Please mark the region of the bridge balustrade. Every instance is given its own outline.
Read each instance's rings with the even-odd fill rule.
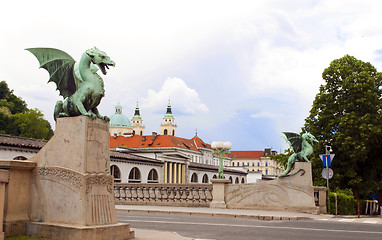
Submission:
[[[146,184],[136,183],[114,183],[114,195],[116,204],[143,205],[154,205],[177,206],[204,207],[209,207],[212,200],[212,184],[164,184],[150,183]]]

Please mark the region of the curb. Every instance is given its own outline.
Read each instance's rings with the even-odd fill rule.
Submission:
[[[193,212],[176,211],[156,210],[151,210],[131,209],[115,209],[118,211],[136,212],[151,213],[175,214],[192,215],[216,216],[224,217],[245,218],[261,220],[268,221],[276,220],[279,221],[287,221],[306,220],[311,220],[314,218],[306,217],[296,217],[274,216],[252,215],[239,214],[219,213],[215,213]]]

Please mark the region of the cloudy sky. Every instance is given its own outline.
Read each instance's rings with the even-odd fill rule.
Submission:
[[[111,116],[114,112],[114,106],[119,102],[124,107],[122,112],[131,119],[138,99],[147,134],[160,131],[160,124],[170,98],[178,128],[178,136],[191,139],[196,133],[207,143],[214,141],[231,141],[235,150],[263,150],[266,146],[278,151],[287,148],[280,132],[287,131],[300,132],[322,80],[321,74],[331,61],[349,54],[363,61],[371,62],[378,70],[382,72],[382,1],[359,1],[343,0],[313,1],[302,0],[276,1],[269,0],[243,1],[197,1],[96,1],[16,1],[3,2],[0,15],[0,80],[5,80],[16,95],[21,96],[27,103],[29,108],[39,108],[54,127],[53,110],[56,101],[60,99],[54,83],[47,84],[48,74],[44,69],[39,69],[37,58],[23,49],[35,47],[51,47],[63,50],[78,60],[84,51],[94,46],[106,52],[116,63],[116,67],[110,69],[104,78],[106,94],[99,107],[101,114]]]

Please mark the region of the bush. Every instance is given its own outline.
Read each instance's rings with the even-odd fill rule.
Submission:
[[[358,202],[354,197],[351,191],[352,190],[338,190],[334,192],[329,191],[328,193],[329,197],[329,203],[327,203],[328,209],[328,213],[332,214],[336,214],[335,201],[335,193],[337,194],[337,214],[340,215],[357,215],[358,203]],[[363,204],[364,206],[364,201],[360,201],[360,205],[361,211],[360,213],[363,213],[362,209],[364,209]]]

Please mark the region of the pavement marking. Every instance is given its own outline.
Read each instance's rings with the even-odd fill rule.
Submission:
[[[324,221],[328,221],[330,219],[318,219],[316,220]]]
[[[380,234],[382,235],[382,232],[366,231],[349,230],[335,229],[331,229],[309,228],[290,227],[270,226],[259,226],[251,225],[231,224],[209,223],[197,222],[199,223],[191,222],[183,222],[161,221],[147,221],[128,219],[124,218],[126,219],[121,219],[119,220],[130,222],[139,222],[154,223],[171,224],[196,225],[200,225],[207,226],[205,225],[216,226],[238,227],[253,228],[259,228],[280,229],[297,230],[314,231],[335,232],[357,233],[361,233]]]
[[[367,223],[376,224],[378,222],[376,221],[363,221],[363,223]]]
[[[354,219],[341,219],[337,221],[341,222],[352,222],[356,220]]]

